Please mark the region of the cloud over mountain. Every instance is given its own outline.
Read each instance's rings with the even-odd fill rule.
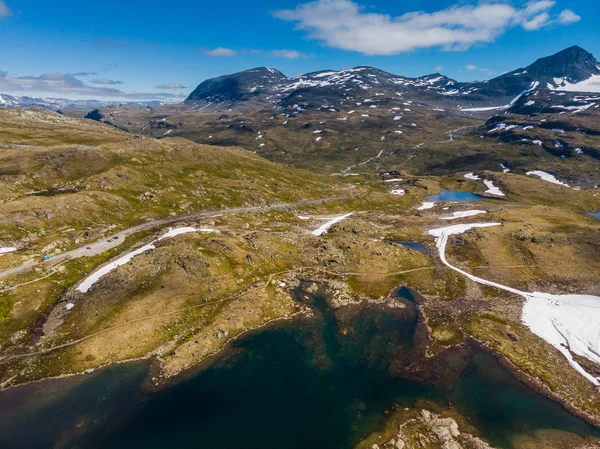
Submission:
[[[207,56],[216,57],[232,57],[237,55],[237,51],[227,48],[222,47],[218,47],[211,50],[204,51],[203,54]]]
[[[578,16],[570,10],[565,10],[558,15],[552,15],[551,11],[556,4],[555,0],[541,0],[533,1],[521,8],[505,3],[482,3],[475,5],[460,5],[433,12],[414,11],[395,17],[385,14],[368,12],[352,0],[319,0],[302,4],[291,10],[274,11],[274,16],[283,20],[296,23],[296,29],[306,31],[310,38],[321,41],[331,47],[360,52],[367,55],[392,55],[421,48],[440,47],[446,50],[465,50],[478,43],[491,42],[512,28],[519,27],[529,31],[538,30],[552,23],[565,24],[573,23]]]
[[[166,84],[160,84],[155,87],[158,89],[183,89],[187,87],[179,83],[168,83]]]

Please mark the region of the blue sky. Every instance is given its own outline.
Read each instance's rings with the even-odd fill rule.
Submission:
[[[418,76],[438,71],[457,80],[487,79],[503,72],[527,65],[536,59],[576,44],[600,56],[600,6],[596,0],[471,1],[467,0],[316,0],[254,0],[204,1],[106,0],[94,3],[77,0],[0,0],[0,93],[75,98],[152,99],[179,100],[205,79],[258,66],[276,67],[289,76],[311,71],[370,65],[401,75]]]

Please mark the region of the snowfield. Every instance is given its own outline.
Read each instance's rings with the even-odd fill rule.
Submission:
[[[437,204],[434,202],[423,202],[421,206],[417,207],[417,210],[424,210],[431,209]]]
[[[166,234],[148,244],[141,247],[104,266],[86,278],[77,288],[79,292],[84,293],[88,292],[91,287],[100,279],[118,267],[126,264],[132,260],[136,256],[156,248],[155,243],[168,238],[172,238],[179,235],[192,232],[214,232],[213,229],[204,228],[182,227],[180,228],[170,229]]]
[[[567,81],[560,80],[565,84],[551,90],[575,92],[600,92],[600,75],[593,75],[589,78],[579,83],[572,84]]]
[[[549,182],[567,187],[571,187],[569,185],[560,181],[554,176],[548,173],[538,170],[534,170],[536,171],[530,171],[525,174],[529,176],[533,175],[537,176],[543,180]]]
[[[13,252],[17,251],[17,248],[15,247],[4,247],[0,248],[0,256],[3,255]]]
[[[579,363],[574,360],[571,351],[600,365],[600,297],[588,295],[555,295],[537,292],[530,293],[492,282],[475,276],[452,265],[446,260],[445,251],[449,236],[455,234],[461,234],[473,228],[484,228],[502,225],[498,223],[478,223],[457,225],[430,230],[429,234],[436,237],[436,245],[441,261],[451,269],[460,273],[474,282],[494,287],[522,296],[526,299],[522,314],[522,319],[532,332],[559,350],[565,357],[571,366],[596,386],[600,386],[599,380],[584,370]]]
[[[444,217],[440,217],[440,219],[445,220],[452,220],[460,218],[469,217],[481,214],[484,214],[488,212],[484,210],[469,210],[467,211],[458,211],[453,213],[452,216]]]
[[[483,182],[487,188],[488,189],[484,192],[491,195],[501,196],[505,196],[503,192],[501,191],[499,187],[495,186],[491,180],[483,180]],[[464,175],[464,178],[471,180],[481,180],[483,179],[471,172]]]
[[[352,213],[348,213],[348,214],[337,216],[332,218],[321,226],[313,231],[312,230],[312,234],[316,236],[320,236],[324,234],[335,224],[339,222],[344,220],[352,215]]]
[[[505,196],[503,192],[501,191],[499,187],[495,186],[491,180],[483,180],[484,183],[488,189],[484,192],[491,195],[501,196]]]

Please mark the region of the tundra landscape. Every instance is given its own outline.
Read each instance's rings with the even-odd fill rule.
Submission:
[[[180,101],[95,101],[0,94],[0,446],[9,448],[142,447],[287,447],[499,449],[597,448],[600,436],[600,64],[588,50],[572,46],[485,81],[461,82],[438,73],[413,78],[366,66],[288,76],[275,68],[259,67],[205,80]]]

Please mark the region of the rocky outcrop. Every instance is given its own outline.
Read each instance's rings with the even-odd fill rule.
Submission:
[[[395,436],[383,443],[372,444],[371,449],[411,449],[415,448],[424,449],[428,448],[445,449],[493,449],[489,445],[480,439],[469,434],[464,434],[460,432],[457,422],[452,418],[444,418],[438,415],[422,409],[417,417],[406,421],[400,425]]]

